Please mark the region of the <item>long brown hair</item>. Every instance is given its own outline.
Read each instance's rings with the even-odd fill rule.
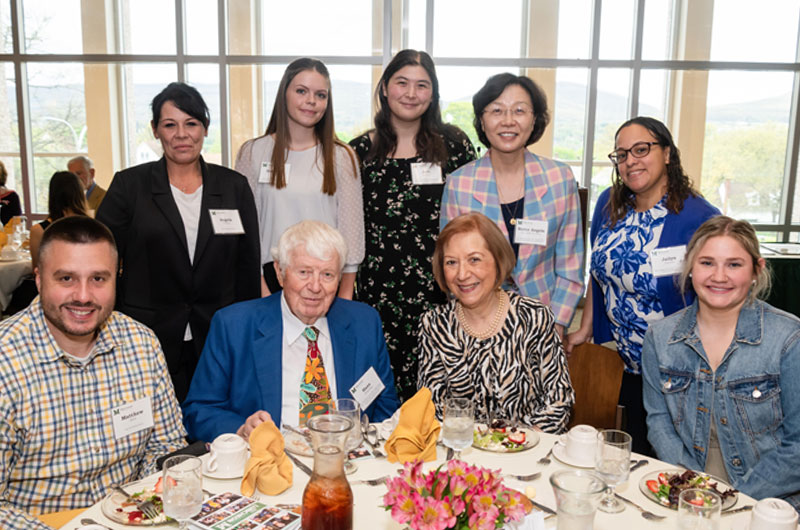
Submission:
[[[327,68],[319,59],[307,58],[299,58],[289,64],[280,82],[273,110],[264,136],[274,134],[274,146],[271,159],[272,168],[270,180],[270,184],[278,189],[286,187],[285,163],[288,155],[288,147],[290,136],[288,123],[289,119],[286,97],[288,86],[296,75],[304,71],[313,70],[325,77],[329,86],[327,107],[321,119],[315,124],[314,129],[317,141],[321,144],[323,157],[323,175],[322,192],[331,196],[336,192],[335,169],[335,145],[343,146],[350,157],[356,179],[358,175],[357,163],[349,147],[338,139],[335,133],[334,124],[332,91],[330,89],[330,76]]]
[[[667,175],[667,195],[666,208],[676,214],[682,210],[684,201],[690,196],[695,197],[702,195],[694,188],[691,180],[682,168],[679,151],[668,128],[660,121],[650,117],[635,117],[622,124],[615,133],[615,143],[620,132],[625,128],[634,124],[642,126],[650,132],[663,149],[669,149],[669,159],[666,167]],[[628,210],[635,208],[635,195],[623,182],[616,163],[612,175],[612,184],[609,201],[606,207],[609,214],[608,226],[612,227],[627,214]]]

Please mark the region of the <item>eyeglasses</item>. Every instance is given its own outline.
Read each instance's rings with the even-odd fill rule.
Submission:
[[[652,145],[661,145],[657,142],[637,142],[629,149],[620,148],[609,154],[608,157],[614,164],[625,162],[629,153],[635,158],[641,158],[646,156],[650,153]]]
[[[518,104],[511,107],[494,106],[484,109],[483,113],[492,119],[501,119],[510,113],[511,117],[515,119],[520,119],[524,118],[528,115],[533,113],[533,109],[529,106],[524,104]]]

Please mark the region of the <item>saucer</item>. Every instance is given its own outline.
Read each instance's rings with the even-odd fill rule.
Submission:
[[[594,461],[586,462],[578,461],[567,455],[566,447],[559,442],[554,446],[552,454],[556,459],[565,464],[573,467],[593,469],[594,467]]]

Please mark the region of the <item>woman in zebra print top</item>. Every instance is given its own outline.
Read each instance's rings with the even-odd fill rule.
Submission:
[[[433,259],[434,275],[439,287],[456,298],[423,314],[419,331],[419,368],[418,387],[429,387],[440,418],[442,402],[447,395],[473,398],[478,416],[509,419],[548,432],[565,432],[574,398],[566,360],[552,311],[537,300],[502,290],[501,286],[508,277],[516,261],[509,243],[494,223],[481,213],[469,213],[453,219],[443,230],[438,239]]]

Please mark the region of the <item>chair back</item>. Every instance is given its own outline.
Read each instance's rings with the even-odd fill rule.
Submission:
[[[609,348],[593,343],[586,343],[574,348],[568,360],[570,375],[575,394],[575,403],[569,427],[581,424],[587,424],[599,429],[606,428],[620,428],[622,414],[618,414],[617,407],[624,366],[617,352]]]

